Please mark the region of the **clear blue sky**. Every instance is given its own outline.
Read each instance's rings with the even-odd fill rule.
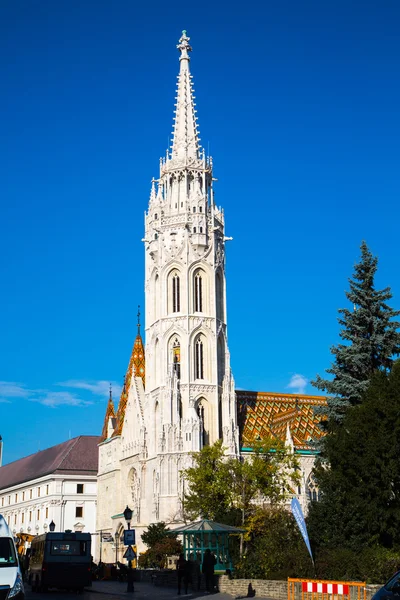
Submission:
[[[377,286],[392,286],[394,307],[400,308],[399,248],[400,82],[399,1],[291,1],[274,2],[134,2],[130,0],[3,0],[0,4],[0,174],[1,229],[0,242],[0,432],[4,440],[5,463],[80,434],[100,434],[110,380],[116,392],[123,378],[136,332],[137,304],[143,304],[143,215],[148,203],[151,177],[158,175],[159,157],[165,153],[171,131],[178,60],[176,45],[182,29],[187,29],[193,48],[191,67],[194,77],[202,142],[214,157],[217,203],[225,208],[227,235],[235,237],[228,247],[227,272],[229,347],[237,387],[254,390],[292,392],[330,365],[330,346],[338,341],[337,309],[346,305],[344,293],[363,238],[380,260]],[[289,387],[296,374],[299,387]],[[316,393],[308,383],[305,391]]]

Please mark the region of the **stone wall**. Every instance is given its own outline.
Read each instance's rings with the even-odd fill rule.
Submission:
[[[231,578],[227,575],[215,575],[216,584],[220,592],[226,593],[231,595],[235,598],[248,596],[249,591],[253,592],[253,597],[266,597],[272,600],[288,600],[288,585],[287,580],[238,579]],[[174,570],[139,570],[137,573],[142,581],[146,581],[153,582],[155,586],[177,587],[177,572]],[[366,600],[371,600],[372,596],[382,585],[366,585]],[[313,594],[314,600],[322,600],[322,595]],[[301,600],[301,592],[296,593],[295,600]],[[202,576],[200,589],[204,591],[204,580]],[[324,595],[324,600],[328,600],[327,595]],[[341,597],[335,596],[336,600]]]

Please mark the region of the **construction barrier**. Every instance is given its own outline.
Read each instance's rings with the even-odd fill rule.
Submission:
[[[367,595],[366,582],[325,581],[313,579],[296,579],[288,578],[288,600],[366,600]]]

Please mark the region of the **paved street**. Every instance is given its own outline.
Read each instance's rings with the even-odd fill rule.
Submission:
[[[218,600],[233,600],[233,595],[218,593],[212,595],[208,595],[204,592],[200,592],[177,595],[176,589],[165,587],[156,587],[149,583],[135,582],[135,590],[133,594],[126,592],[127,584],[123,583],[108,581],[102,581],[100,582],[93,582],[93,586],[85,591],[83,595],[74,594],[56,590],[52,590],[47,593],[31,593],[30,586],[26,586],[26,600],[78,600],[78,598],[85,600],[118,600],[130,598],[133,600],[169,600],[185,598],[189,599],[214,597]],[[271,600],[269,599],[257,597],[261,600]]]

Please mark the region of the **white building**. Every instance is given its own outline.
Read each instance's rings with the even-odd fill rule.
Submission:
[[[191,47],[184,31],[178,45],[180,60],[172,147],[161,160],[159,178],[153,181],[145,221],[145,350],[143,345],[139,327],[120,400],[116,413],[111,398],[108,405],[99,450],[98,513],[97,528],[118,540],[125,525],[122,513],[127,504],[134,510],[133,525],[139,535],[152,521],[179,522],[183,482],[179,472],[190,464],[190,453],[221,438],[229,454],[235,457],[251,445],[251,440],[273,432],[286,440],[301,456],[304,478],[299,494],[304,503],[313,459],[312,451],[306,441],[318,432],[313,419],[312,405],[325,402],[319,397],[235,391],[228,348],[225,286],[225,243],[224,212],[214,203],[213,182],[213,161],[200,146],[189,54]],[[103,560],[114,561],[119,551],[106,543]]]
[[[21,533],[36,535],[49,531],[49,525],[53,520],[57,531],[71,530],[95,533],[96,527],[97,476],[98,460],[98,443],[100,439],[96,436],[80,436],[60,444],[0,467],[0,512],[4,517],[14,534]],[[92,537],[93,555],[96,551],[97,536]]]

